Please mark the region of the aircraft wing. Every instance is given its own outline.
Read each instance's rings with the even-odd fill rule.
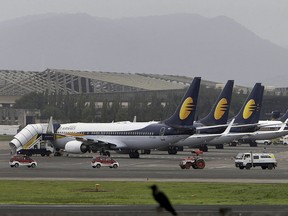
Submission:
[[[210,129],[217,128],[221,128],[226,127],[229,125],[227,124],[222,124],[224,125],[220,125],[206,126],[202,126],[196,127],[197,132],[198,131]]]
[[[100,137],[102,136],[88,137],[83,136],[79,137],[75,137],[76,140],[84,143],[88,145],[95,145],[99,147],[108,147],[119,148],[123,148],[127,147],[127,145],[121,141],[117,139],[109,137]]]

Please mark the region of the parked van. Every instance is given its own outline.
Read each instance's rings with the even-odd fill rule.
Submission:
[[[270,170],[276,167],[277,166],[277,162],[275,157],[274,154],[270,153],[255,153],[249,152],[251,153],[240,153],[236,156],[235,161],[235,166],[239,168],[240,169],[245,169],[243,168],[249,169],[252,167],[260,166],[262,169],[266,169],[268,168]]]

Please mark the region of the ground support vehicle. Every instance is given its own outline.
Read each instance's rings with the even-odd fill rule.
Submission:
[[[50,156],[54,151],[53,145],[52,147],[47,140],[41,140],[42,137],[41,136],[28,148],[23,148],[18,150],[17,153],[17,154],[28,155],[26,156],[38,155],[36,154],[43,156]]]
[[[284,145],[288,145],[288,135],[285,136],[280,139],[280,140]]]
[[[10,159],[9,164],[11,167],[15,167],[16,168],[20,166],[27,166],[29,169],[30,167],[35,168],[37,166],[37,162],[28,156],[24,155],[16,155],[14,156]]]
[[[203,169],[205,166],[205,160],[203,158],[195,157],[186,157],[188,158],[184,158],[179,164],[179,165],[181,168],[182,169],[190,169],[190,167],[193,167],[195,169]]]
[[[256,140],[254,141],[258,144],[271,145],[272,143],[272,141],[270,140]]]
[[[270,153],[255,153],[249,152],[251,153],[239,153],[235,158],[235,166],[239,168],[240,169],[244,169],[244,168],[248,169],[259,166],[263,169],[267,169],[268,168],[270,170],[276,167],[277,167],[277,162],[275,157],[274,154]]]
[[[103,166],[107,166],[111,168],[117,168],[119,167],[119,163],[115,160],[107,156],[98,156],[100,157],[93,158],[91,162],[91,166],[94,168],[101,168]]]
[[[42,156],[51,156],[49,155],[53,152],[52,151],[45,148],[36,149],[36,148],[34,149],[20,149],[18,152],[17,150],[17,154],[21,154],[25,155],[30,156],[37,154],[41,155]]]

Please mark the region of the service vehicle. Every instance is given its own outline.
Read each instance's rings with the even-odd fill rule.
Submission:
[[[195,157],[186,157],[188,158],[184,158],[179,164],[180,168],[183,169],[190,169],[190,167],[194,168],[195,169],[203,169],[205,166],[205,160],[203,158]]]
[[[272,143],[272,141],[270,140],[256,140],[254,141],[258,144],[271,145]]]
[[[285,136],[280,139],[280,140],[284,145],[288,145],[288,135]]]
[[[49,156],[54,152],[54,148],[47,142],[42,140],[41,141],[35,142],[35,143],[32,148],[24,149],[25,148],[17,150],[17,154],[25,155],[30,156],[40,154],[38,155],[45,156]]]
[[[17,154],[20,154],[30,156],[34,155],[39,154],[42,156],[51,156],[49,155],[53,152],[52,151],[45,148],[41,149],[43,148],[37,149],[38,148],[35,148],[31,149],[21,149],[17,151]]]
[[[235,158],[235,166],[239,168],[240,169],[244,169],[244,168],[248,169],[259,166],[263,169],[267,169],[268,168],[270,170],[276,167],[277,167],[277,162],[275,157],[274,154],[270,153],[255,153],[249,152],[251,153],[238,153],[238,154]]]
[[[101,168],[103,166],[107,166],[111,168],[117,168],[119,167],[119,163],[115,160],[107,156],[99,156],[97,157],[92,159],[91,164],[92,167],[95,168]]]
[[[15,167],[16,168],[20,166],[27,166],[29,169],[30,167],[35,168],[37,166],[37,162],[28,156],[24,155],[16,155],[14,156],[10,159],[9,164],[11,167]]]

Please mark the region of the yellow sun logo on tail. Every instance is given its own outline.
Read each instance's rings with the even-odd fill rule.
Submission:
[[[256,104],[254,100],[252,99],[250,99],[245,106],[243,113],[243,117],[244,119],[248,119],[256,109]]]
[[[193,109],[194,109],[193,100],[191,97],[188,97],[183,103],[180,110],[179,114],[179,118],[182,120],[185,120],[190,114]]]
[[[214,118],[217,120],[221,119],[223,115],[224,115],[228,108],[228,102],[226,98],[222,98],[218,103],[214,112]]]

